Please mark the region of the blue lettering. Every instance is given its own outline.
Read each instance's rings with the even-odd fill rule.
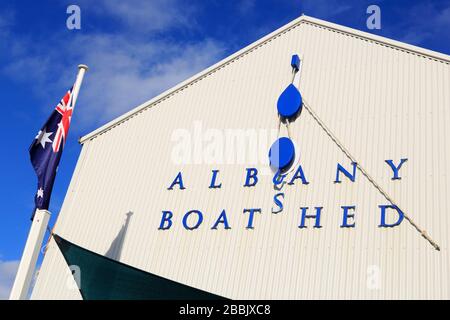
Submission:
[[[383,228],[390,227],[394,227],[400,225],[404,217],[404,215],[402,211],[396,206],[392,205],[379,205],[379,207],[381,210],[381,221],[379,227],[385,227]],[[387,224],[386,221],[386,209],[389,209],[387,208],[395,209],[397,212],[399,217],[398,218],[397,222],[396,222],[392,224]]]
[[[348,178],[353,182],[355,182],[356,174],[356,163],[352,162],[353,169],[353,173],[351,174],[342,166],[338,163],[336,175],[336,180],[333,182],[337,183],[341,183],[340,179],[338,178],[340,177],[339,173],[341,172]]]
[[[213,170],[212,172],[213,174],[210,186],[208,187],[211,188],[221,188],[222,184],[221,182],[219,185],[216,185],[217,174],[219,173],[219,170]]]
[[[341,207],[343,210],[343,218],[342,225],[339,227],[344,228],[353,228],[355,227],[355,223],[354,222],[351,224],[348,223],[348,219],[351,218],[354,220],[354,214],[350,214],[349,211],[350,210],[355,210],[355,206],[341,206]]]
[[[252,187],[256,185],[258,181],[258,176],[257,178],[258,170],[255,168],[247,168],[246,171],[247,171],[246,180],[244,187]],[[252,178],[254,182],[250,183],[250,181]]]
[[[172,221],[173,213],[170,211],[162,211],[162,217],[159,228],[157,229],[162,230],[166,230],[170,229],[172,225]],[[167,221],[167,226],[166,224]]]
[[[309,184],[305,176],[302,168],[300,164],[295,174],[292,178],[288,185],[293,185],[295,180],[300,178],[302,180],[302,184],[307,185],[305,184]]]
[[[392,179],[393,180],[399,180],[402,178],[400,177],[399,176],[399,171],[403,164],[403,163],[407,161],[409,159],[401,159],[399,165],[397,166],[394,165],[393,160],[385,160],[386,163],[390,166],[393,171],[394,175]]]
[[[287,175],[282,175],[280,171],[277,171],[273,178],[273,183],[276,187],[277,186],[280,184],[282,184],[286,176]]]
[[[226,212],[227,211],[223,210],[219,217],[216,221],[212,228],[210,229],[217,229],[219,223],[223,223],[224,225],[224,229],[231,229],[227,220]]]
[[[246,228],[249,229],[254,229],[253,224],[254,213],[256,212],[261,213],[261,209],[259,208],[257,209],[253,208],[251,209],[244,209],[243,212],[246,213],[248,212],[249,214],[248,223]]]
[[[178,184],[179,186],[180,190],[184,190],[185,188],[183,184],[182,175],[180,171],[177,176],[168,189],[169,190],[173,190],[173,187]]]
[[[203,220],[203,216],[201,212],[198,210],[191,210],[184,215],[182,222],[185,229],[189,230],[193,230],[199,227]],[[187,221],[190,215],[194,213],[198,215],[198,219],[196,224],[194,226],[190,227],[188,226]]]
[[[279,213],[283,211],[283,205],[282,201],[277,198],[281,198],[280,197],[284,199],[284,193],[279,193],[275,195],[274,196],[274,202],[279,208],[276,212],[272,206],[272,213],[275,214]]]
[[[315,207],[316,211],[316,214],[314,215],[307,215],[307,213],[308,207],[301,207],[302,213],[301,218],[301,222],[299,226],[297,227],[302,228],[308,228],[305,226],[306,218],[315,218],[315,223],[314,228],[321,228],[320,221],[320,219],[322,207]]]

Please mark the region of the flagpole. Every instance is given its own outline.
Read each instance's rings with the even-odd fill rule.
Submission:
[[[10,300],[24,300],[28,298],[28,294],[31,282],[32,282],[34,272],[37,260],[38,259],[41,246],[50,217],[50,212],[46,210],[36,210],[32,224],[23,253],[16,276],[13,287],[10,294]]]
[[[79,71],[77,76],[76,81],[74,85],[73,94],[73,106],[75,106],[76,101],[78,97],[79,91],[85,74],[89,67],[83,64],[79,64],[78,67]]]
[[[27,299],[40,251],[51,214],[48,210],[41,210],[37,209],[35,213],[24,250],[9,298],[11,300],[23,300]],[[78,74],[74,85],[73,92],[72,106],[76,106],[75,105],[84,76],[85,72],[89,69],[86,65],[78,65]]]

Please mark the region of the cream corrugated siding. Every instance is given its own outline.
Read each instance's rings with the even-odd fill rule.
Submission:
[[[123,245],[120,261],[176,281],[234,299],[301,298],[450,298],[448,191],[449,176],[450,70],[448,57],[438,54],[434,59],[425,49],[421,55],[414,47],[385,44],[370,39],[381,39],[309,18],[303,18],[289,25],[288,30],[266,38],[250,51],[237,53],[222,66],[208,69],[204,76],[163,99],[157,98],[151,108],[143,108],[125,121],[104,127],[83,140],[83,149],[54,232],[67,239],[104,255],[119,232],[128,212],[134,212]],[[379,229],[379,205],[387,202],[358,171],[356,183],[333,184],[337,162],[350,167],[349,161],[306,111],[292,125],[292,132],[301,154],[301,163],[310,184],[305,186],[298,183],[285,189],[284,212],[277,215],[270,214],[275,192],[269,175],[262,176],[255,188],[243,188],[246,167],[256,166],[262,171],[265,166],[258,164],[204,164],[176,165],[171,160],[173,130],[181,128],[194,132],[194,121],[201,121],[204,129],[277,129],[276,100],[291,78],[289,59],[294,52],[303,56],[300,84],[301,93],[317,114],[361,164],[416,222],[426,230],[441,247],[441,252],[435,251],[405,220],[399,228]],[[33,294],[33,298],[80,298],[78,291],[67,289],[68,270],[53,240],[49,245]],[[298,229],[301,206],[322,206],[322,229],[313,229],[311,220],[308,229]],[[200,209],[204,214],[204,222],[198,231],[186,231],[181,226],[182,214],[191,209]],[[341,229],[342,205],[356,205],[356,229]],[[409,159],[400,170],[402,181],[391,181],[392,171],[383,160],[390,159],[397,161],[405,156]],[[173,210],[175,224],[170,231],[158,231],[162,210]],[[233,229],[212,231],[210,227],[224,208]],[[255,230],[245,230],[247,217],[241,210],[253,207],[262,209],[262,215],[255,215]],[[180,170],[188,190],[167,191],[167,187]],[[380,289],[370,289],[367,285],[372,265],[380,269]],[[221,189],[208,189],[212,169],[220,169]],[[268,137],[266,151],[273,141]]]

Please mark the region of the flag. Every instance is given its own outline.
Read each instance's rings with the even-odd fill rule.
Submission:
[[[64,96],[54,110],[34,139],[29,149],[30,159],[36,173],[38,180],[38,184],[37,191],[35,195],[35,209],[48,209],[54,182],[64,147],[67,138],[74,107],[74,102],[73,88],[71,88]],[[32,221],[34,217],[34,210],[33,212]]]

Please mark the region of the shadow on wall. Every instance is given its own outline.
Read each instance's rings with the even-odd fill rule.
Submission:
[[[126,219],[119,232],[111,244],[110,248],[109,248],[105,254],[105,256],[111,259],[115,260],[120,261],[122,249],[124,244],[125,239],[128,227],[129,227],[131,217],[134,213],[130,211],[130,212],[126,213]]]

